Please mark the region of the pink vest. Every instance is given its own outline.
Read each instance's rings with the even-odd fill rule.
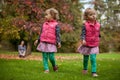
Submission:
[[[54,44],[56,44],[56,26],[58,23],[54,20],[53,20],[49,22],[46,22],[43,24],[42,31],[40,38],[41,43],[42,42],[46,42]]]
[[[86,46],[93,47],[99,46],[99,41],[100,29],[100,25],[97,21],[93,26],[91,23],[87,22],[85,22],[86,34],[85,38],[86,42]]]

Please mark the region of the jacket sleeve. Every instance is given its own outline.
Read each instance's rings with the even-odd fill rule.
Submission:
[[[82,27],[81,35],[81,39],[84,40],[85,40],[86,31],[85,26],[84,24]]]
[[[26,45],[24,45],[24,51],[26,51]]]
[[[38,42],[40,42],[40,36],[38,36]]]
[[[60,32],[60,26],[58,24],[56,27],[56,37],[57,43],[61,43]]]
[[[18,52],[20,50],[20,46],[18,44]]]
[[[101,28],[100,26],[99,37],[100,39],[101,37],[101,32],[100,34]]]
[[[39,43],[40,41],[40,37],[42,32],[42,28],[41,26],[40,33],[37,40],[38,40]]]

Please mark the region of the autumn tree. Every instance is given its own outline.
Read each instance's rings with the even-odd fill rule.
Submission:
[[[119,33],[120,35],[120,1],[118,0],[96,0],[92,3],[95,5],[95,9],[98,11],[99,15],[99,19],[101,23],[102,27],[102,34],[101,32],[102,36],[102,44],[106,44],[108,45],[103,45],[104,48],[108,48],[106,49],[110,52],[114,51],[118,51],[120,48],[120,43],[119,45],[120,41],[119,37],[120,39]]]
[[[33,37],[36,32],[40,31],[41,26],[44,21],[44,11],[47,9],[52,7],[58,9],[58,10],[60,14],[60,19],[59,21],[60,27],[62,31],[62,42],[64,43],[66,42],[72,44],[72,42],[77,42],[79,38],[78,39],[78,29],[81,24],[81,11],[80,13],[81,3],[80,5],[79,0],[2,0],[4,5],[1,12],[1,18],[7,20],[8,16],[10,16],[10,21],[8,25],[13,29],[14,27],[18,27],[18,29],[14,29],[16,33],[13,33],[16,38],[20,38],[21,37],[16,34],[18,34],[17,31],[20,32],[18,31],[24,30],[26,35],[27,45],[27,54],[31,54],[32,43]],[[2,25],[4,24],[0,25],[4,28],[6,28]],[[77,30],[76,32],[73,31]]]

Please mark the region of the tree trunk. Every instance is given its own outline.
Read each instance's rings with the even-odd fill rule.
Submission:
[[[27,48],[26,55],[30,55],[32,50],[32,31],[29,31],[28,41],[27,44]]]
[[[110,43],[108,45],[109,50],[108,48],[110,54],[111,53],[113,52],[113,45],[114,44]]]

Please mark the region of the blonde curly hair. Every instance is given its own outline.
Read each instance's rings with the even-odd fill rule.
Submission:
[[[87,8],[84,12],[83,17],[84,20],[87,20],[88,19],[88,15],[92,13],[95,13],[97,17],[97,13],[96,10],[91,8]]]
[[[50,14],[53,18],[58,20],[59,18],[59,14],[58,10],[57,10],[54,8],[50,8],[45,11],[46,14]]]

